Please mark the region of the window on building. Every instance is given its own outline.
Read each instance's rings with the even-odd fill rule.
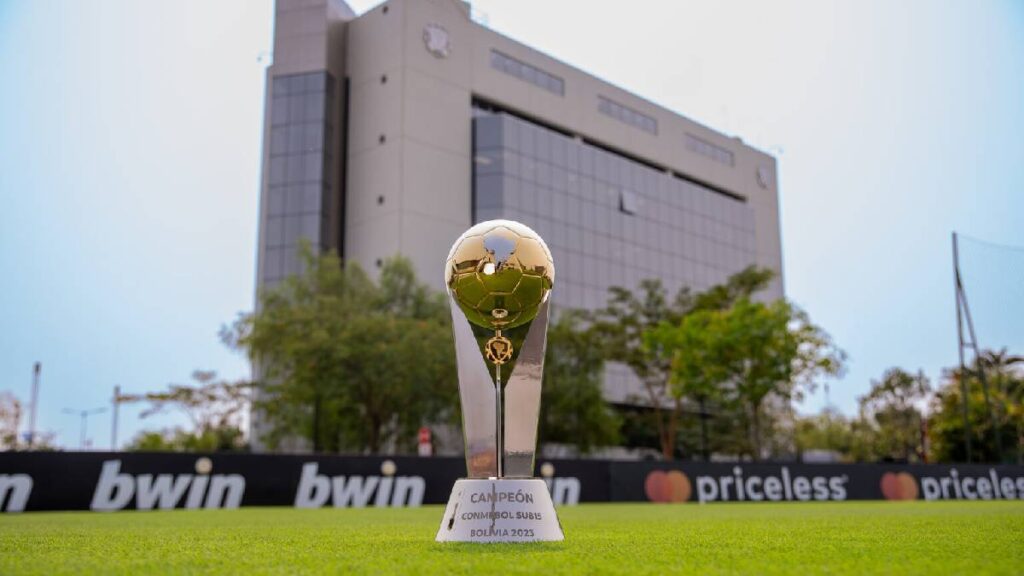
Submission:
[[[723,147],[714,144],[690,134],[686,134],[686,147],[693,152],[700,154],[722,164],[729,166],[734,166],[735,161],[733,152]]]
[[[639,210],[640,200],[637,194],[630,190],[622,189],[620,192],[620,203],[619,207],[621,212],[631,215],[635,215]]]
[[[490,60],[492,68],[532,84],[560,96],[564,96],[564,80],[561,78],[493,49]]]
[[[598,110],[602,113],[634,127],[643,130],[652,134],[657,134],[658,130],[657,121],[652,117],[602,96],[598,96]]]
[[[270,134],[266,226],[262,241],[265,252],[260,282],[271,283],[301,269],[296,249],[302,238],[308,239],[315,247],[326,248],[326,213],[331,207],[331,156],[327,144],[333,135],[333,123],[330,112],[333,108],[333,80],[325,71],[301,74],[277,76],[272,79],[272,102]]]

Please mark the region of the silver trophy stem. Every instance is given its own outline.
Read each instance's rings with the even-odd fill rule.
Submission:
[[[497,478],[499,456],[497,438],[498,419],[495,407],[494,384],[468,320],[452,297],[450,305],[452,315],[463,425],[468,478]]]
[[[498,421],[504,433],[499,432],[501,440],[498,445],[502,451],[502,470],[508,478],[529,478],[533,476],[540,411],[543,366],[545,353],[549,308],[546,300],[541,306],[528,331],[505,390],[505,411],[502,419]]]
[[[501,364],[495,364],[495,386],[496,408],[496,450],[497,478],[503,478],[503,441],[502,426],[503,422],[502,393],[501,368]]]

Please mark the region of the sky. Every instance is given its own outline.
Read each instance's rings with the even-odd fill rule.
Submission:
[[[922,370],[935,381],[958,358],[950,240],[952,230],[994,244],[1024,247],[1024,1],[695,1],[481,0],[473,3],[476,18],[491,28],[657,103],[774,154],[778,157],[785,292],[850,355],[845,376],[830,385],[829,404],[855,414],[858,398],[890,365]],[[210,369],[231,380],[249,376],[246,359],[220,344],[217,330],[253,305],[265,68],[272,60],[273,5],[267,0],[140,2],[129,0],[0,0],[0,325],[0,389],[28,402],[33,362],[43,362],[37,426],[71,449],[79,445],[79,418],[63,411],[109,406],[114,385],[135,394],[187,382],[194,369]],[[965,239],[966,280],[983,346],[1024,350],[1024,254]],[[140,431],[181,424],[180,414],[139,419],[142,406],[125,406],[120,415],[119,445]],[[110,412],[89,420],[88,436],[95,449],[111,446]],[[803,412],[819,410],[827,400],[820,389],[800,405]],[[352,1],[359,14],[377,2]]]

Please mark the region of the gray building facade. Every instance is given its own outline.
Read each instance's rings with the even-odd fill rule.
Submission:
[[[273,284],[299,271],[296,255],[300,240],[305,238],[316,248],[323,250],[339,247],[339,215],[340,191],[339,174],[332,170],[334,148],[331,144],[336,124],[334,100],[337,82],[327,71],[279,76],[272,79],[270,127],[264,225],[261,243],[260,284]]]
[[[468,4],[457,0],[389,0],[358,16],[339,0],[277,0],[274,63],[269,66],[258,267],[258,286],[271,286],[299,269],[295,248],[302,237],[321,250],[333,249],[373,273],[385,259],[399,253],[409,257],[422,280],[443,290],[442,262],[453,241],[474,222],[505,217],[528,224],[546,239],[559,269],[552,297],[556,307],[595,308],[605,302],[609,286],[634,287],[641,279],[660,278],[670,290],[708,288],[753,263],[779,273],[765,296],[778,299],[783,293],[775,158],[473,22]],[[612,402],[628,402],[640,386],[625,368],[612,365],[606,370],[605,395]],[[254,438],[259,436],[259,421],[254,416]]]

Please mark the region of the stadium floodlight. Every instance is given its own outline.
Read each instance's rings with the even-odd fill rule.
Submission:
[[[456,240],[446,261],[445,278],[451,304],[463,421],[468,478],[456,480],[436,537],[436,541],[496,542],[562,541],[564,537],[545,481],[533,477],[541,394],[541,384],[548,318],[548,301],[555,277],[552,255],[538,233],[518,222],[497,219],[475,225]],[[491,333],[481,349],[470,323]],[[502,365],[515,364],[507,378],[502,379]],[[493,365],[493,379],[484,357]]]

